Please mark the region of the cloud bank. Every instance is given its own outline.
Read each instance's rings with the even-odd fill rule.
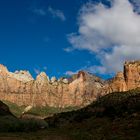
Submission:
[[[104,5],[100,3],[100,4],[96,5],[91,2],[88,3],[84,5],[81,9],[79,13],[78,20],[79,29],[77,33],[73,33],[68,36],[68,41],[72,44],[73,48],[74,49],[85,50],[89,50],[89,51],[94,53],[99,61],[100,61],[101,65],[97,66],[91,66],[89,69],[94,72],[103,74],[105,73],[112,74],[113,72],[120,71],[122,67],[122,65],[125,60],[140,59],[140,16],[138,12],[134,12],[134,8],[132,4],[127,0],[114,0],[111,7],[109,8]]]

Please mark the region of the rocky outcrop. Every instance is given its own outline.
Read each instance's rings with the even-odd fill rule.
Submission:
[[[128,90],[134,89],[140,87],[140,61],[126,61],[124,65],[124,75],[127,87],[127,91]]]
[[[118,92],[130,90],[135,88],[140,87],[140,61],[133,61],[129,62],[127,61],[124,65],[124,72],[118,72],[116,76],[114,78],[105,81],[94,75],[84,71],[80,71],[76,74],[69,78],[67,78],[63,77],[57,80],[55,76],[49,79],[45,72],[42,72],[34,79],[28,71],[17,71],[13,73],[8,71],[8,70],[5,66],[1,65],[0,66],[0,99],[3,100],[7,100],[15,103],[19,105],[34,106],[47,106],[57,107],[80,106],[84,106],[89,104],[95,100],[97,100],[99,97],[112,92]]]
[[[122,72],[118,72],[116,76],[113,78],[107,81],[108,83],[106,86],[108,94],[109,93],[116,92],[120,92],[127,91],[126,81],[125,80],[124,73]]]
[[[119,90],[119,92],[131,90],[137,88],[139,88],[140,86],[140,61],[126,61],[124,65],[124,71],[122,72],[117,73],[117,74],[114,78],[109,81],[108,88],[108,93],[114,92],[118,92]]]

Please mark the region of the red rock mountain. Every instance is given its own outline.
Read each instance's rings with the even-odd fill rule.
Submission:
[[[58,81],[54,76],[50,80],[46,74],[46,73],[42,72],[38,75],[36,79],[34,79],[28,71],[17,71],[13,73],[8,71],[8,70],[5,66],[1,65],[0,66],[0,100],[7,100],[15,103],[19,105],[34,106],[46,106],[46,105],[54,107],[58,107],[79,106],[84,106],[89,104],[101,96],[112,92],[119,91],[125,91],[140,87],[140,61],[132,61],[130,62],[125,62],[124,67],[124,72],[119,72],[115,77],[110,80],[105,81],[96,76],[95,76],[84,71],[80,71],[79,73],[74,75],[70,78],[68,79],[64,78],[60,78]]]

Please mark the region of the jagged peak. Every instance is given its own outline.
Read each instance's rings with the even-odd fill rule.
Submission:
[[[126,68],[122,74],[122,72],[118,72],[116,76],[111,79],[106,81],[101,79],[101,78],[93,74],[83,70],[81,70],[72,76],[70,77],[63,77],[59,79],[54,78],[53,76],[49,81],[49,79],[45,72],[41,72],[38,76],[37,74],[36,80],[32,81],[28,83],[28,81],[33,80],[32,76],[31,75],[28,71],[15,71],[14,73],[10,72],[5,73],[1,71],[0,84],[0,91],[2,95],[1,98],[6,99],[11,100],[16,103],[19,103],[19,105],[23,105],[24,102],[27,106],[31,104],[34,106],[39,105],[40,106],[48,105],[56,107],[59,106],[63,106],[61,107],[74,105],[78,106],[79,105],[86,105],[95,100],[98,99],[98,95],[104,95],[113,92],[120,91],[124,91],[140,87],[140,67],[134,64],[140,64],[140,61],[127,61],[126,64]],[[5,97],[5,93],[18,93],[16,97],[15,94],[13,97],[9,96]],[[8,69],[4,66],[0,65],[0,68],[5,71]],[[21,82],[17,81],[16,79],[20,80]],[[133,66],[129,66],[130,63]],[[26,95],[24,96],[20,96],[24,94]],[[34,96],[28,96],[32,94]]]
[[[47,74],[44,72],[39,72],[41,73],[36,76],[38,77],[39,76],[43,77],[47,77]]]
[[[20,81],[25,82],[33,81],[34,79],[32,76],[29,71],[21,70],[19,71],[15,71],[14,73],[10,72],[9,71],[9,76],[14,78]]]
[[[51,81],[52,83],[57,82],[57,79],[54,75],[52,78],[51,76]]]
[[[37,80],[41,81],[44,81],[45,80],[49,81],[49,78],[45,72],[39,72],[41,73],[37,75],[36,80],[39,81]]]
[[[106,81],[97,76],[89,72],[84,70],[80,70],[80,71],[68,78],[69,83],[70,83],[80,78],[84,79],[83,80],[83,81],[87,81],[96,82],[103,83]]]
[[[0,73],[8,75],[8,77],[14,78],[20,81],[24,82],[28,82],[34,80],[32,76],[29,72],[30,71],[20,70],[21,71],[16,70],[15,72],[9,72],[7,68],[7,67],[2,64],[0,64]]]
[[[118,71],[115,77],[124,77],[124,74],[121,70],[119,73]]]
[[[0,64],[0,72],[6,72],[7,74],[8,70],[7,67],[2,64]]]
[[[140,65],[140,60],[132,60],[130,61],[125,61],[124,65],[126,66],[127,65]]]

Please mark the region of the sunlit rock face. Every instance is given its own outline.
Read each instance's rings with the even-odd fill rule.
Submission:
[[[140,87],[140,61],[133,61],[129,62],[127,61],[124,65],[124,72],[118,72],[114,78],[105,81],[94,75],[84,71],[80,71],[76,74],[69,78],[64,77],[59,79],[57,79],[53,77],[49,79],[45,72],[42,72],[34,79],[28,71],[17,71],[13,73],[8,71],[8,70],[5,66],[1,65],[0,66],[0,99],[3,100],[7,100],[15,103],[19,105],[34,106],[47,106],[58,107],[81,106],[79,107],[85,106],[96,100],[101,96],[114,92],[118,92],[130,90],[135,88]]]
[[[102,89],[103,83],[101,79],[88,73],[83,71],[81,71],[77,74],[73,76],[75,77],[70,79],[65,78],[61,78],[58,80],[54,77],[52,77],[49,81],[49,79],[45,72],[42,72],[34,79],[28,71],[17,71],[13,73],[8,71],[8,70],[5,66],[1,65],[0,66],[0,98],[3,100],[7,100],[15,103],[19,105],[43,106],[63,107],[74,106],[84,106],[90,103],[94,100],[99,96],[100,92],[101,87]]]
[[[135,88],[140,87],[140,61],[126,61],[124,65],[124,75],[127,87],[127,90],[130,90]]]
[[[140,61],[126,61],[124,64],[124,71],[122,72],[118,72],[117,75],[108,82],[108,93],[114,92],[118,92],[119,90],[119,92],[131,90],[137,88],[139,88],[140,86]]]
[[[81,105],[85,106],[83,105],[89,104],[99,96],[101,92],[101,90],[104,85],[103,86],[103,81],[99,78],[86,72],[80,71],[77,75],[76,79],[71,82],[68,86],[69,88],[69,92],[71,95],[73,99],[72,100],[73,103],[71,104],[76,104],[77,106],[79,105]]]
[[[126,81],[125,80],[124,73],[122,72],[118,72],[115,77],[109,80],[108,83],[108,87],[107,92],[109,93],[116,92],[120,92],[127,91]]]

